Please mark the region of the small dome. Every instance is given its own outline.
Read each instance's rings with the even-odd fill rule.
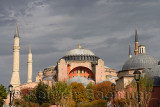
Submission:
[[[81,83],[85,86],[86,86],[91,82],[89,80],[85,78],[80,76],[75,76],[77,77],[74,77],[68,80],[68,82],[69,84],[73,82]]]
[[[105,81],[108,81],[115,84],[117,83],[112,80],[115,79],[115,78],[108,78],[110,79],[105,79],[97,82],[96,84],[101,83]],[[116,78],[116,79],[117,79],[118,78]]]
[[[147,54],[139,54],[137,55],[136,55],[128,60],[127,60],[123,66],[122,70],[139,69],[140,68],[151,68],[157,65],[158,65],[158,60],[155,58]]]
[[[94,56],[95,54],[91,51],[89,49],[81,48],[76,48],[78,49],[73,49],[67,52],[65,56],[69,56],[78,55],[87,55]]]

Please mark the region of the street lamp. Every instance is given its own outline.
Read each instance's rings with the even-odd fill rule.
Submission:
[[[139,70],[135,70],[134,74],[133,72],[134,76],[134,77],[137,83],[137,87],[138,97],[138,101],[139,107],[141,107],[140,102],[140,98],[139,85],[140,76],[141,72]]]
[[[116,84],[112,83],[111,87],[113,91],[113,107],[115,107],[114,100],[115,96],[114,93],[115,89],[115,85]]]
[[[13,90],[13,86],[11,84],[7,87],[9,88],[10,97],[10,101],[9,106],[11,107],[11,99]]]

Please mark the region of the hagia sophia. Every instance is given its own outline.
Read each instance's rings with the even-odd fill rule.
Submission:
[[[14,36],[13,56],[13,70],[10,84],[16,89],[14,90],[19,90],[23,88],[33,88],[41,81],[51,86],[53,84],[58,81],[65,81],[69,83],[74,82],[79,82],[83,84],[85,86],[89,83],[91,82],[95,84],[98,83],[105,81],[109,81],[115,83],[115,80],[117,80],[117,74],[115,69],[112,69],[106,66],[105,65],[103,60],[94,54],[91,50],[84,48],[79,44],[78,48],[72,49],[67,52],[66,53],[65,55],[60,58],[56,65],[54,65],[44,68],[44,69],[43,73],[42,71],[38,72],[37,76],[36,77],[36,81],[33,82],[32,79],[32,52],[31,47],[29,47],[28,60],[27,65],[28,63],[28,79],[26,83],[22,84],[20,84],[19,67],[20,47],[19,42],[19,35],[18,26],[16,26],[16,32]]]
[[[56,65],[54,65],[44,68],[44,69],[43,73],[42,71],[38,72],[37,76],[36,77],[36,81],[32,82],[32,54],[31,47],[29,48],[28,59],[28,78],[27,83],[21,84],[20,85],[19,66],[19,54],[20,50],[19,41],[19,36],[18,25],[16,28],[16,32],[14,36],[13,57],[13,69],[12,76],[10,84],[12,84],[15,90],[20,90],[23,88],[30,87],[28,88],[33,88],[41,81],[51,86],[53,84],[58,81],[65,81],[69,83],[74,82],[79,82],[83,84],[85,87],[88,83],[92,82],[94,84],[99,83],[105,81],[111,81],[111,82],[116,84],[116,88],[117,92],[122,91],[134,80],[134,76],[133,72],[136,70],[141,70],[139,71],[143,74],[149,74],[154,80],[152,96],[152,98],[157,98],[152,101],[151,104],[157,106],[157,105],[160,100],[160,95],[156,94],[159,93],[160,89],[160,65],[159,60],[158,60],[154,57],[146,53],[146,50],[145,45],[139,45],[138,34],[136,28],[135,35],[135,46],[134,53],[134,57],[131,52],[131,47],[129,43],[129,54],[128,59],[124,64],[122,68],[122,70],[118,71],[107,66],[106,66],[104,61],[100,57],[95,55],[91,50],[84,48],[79,44],[78,48],[72,49],[67,52],[59,60]]]

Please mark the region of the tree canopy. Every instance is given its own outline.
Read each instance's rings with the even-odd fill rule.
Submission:
[[[50,102],[53,104],[59,105],[63,105],[62,99],[63,101],[63,99],[68,100],[70,99],[72,95],[71,94],[72,90],[71,92],[71,88],[66,84],[68,83],[62,82],[56,82],[56,84],[52,85],[51,89],[50,90]]]
[[[93,101],[94,100],[94,96],[93,89],[94,85],[91,83],[89,83],[86,87],[85,92],[86,90],[86,96],[89,101]]]
[[[70,86],[72,89],[72,96],[75,102],[77,103],[82,102],[86,100],[86,97],[85,88],[82,83],[78,83],[74,82],[70,84]]]
[[[8,98],[7,97],[7,92],[5,87],[1,84],[0,87],[0,103],[4,102],[4,99]]]
[[[42,82],[40,82],[36,88],[35,91],[35,95],[38,103],[41,105],[44,103],[49,102],[48,95],[48,85],[47,85]]]
[[[109,81],[105,81],[101,83],[95,85],[93,89],[94,93],[94,98],[98,100],[99,99],[103,99],[110,100],[110,99],[112,95],[113,90],[111,88],[112,83]]]

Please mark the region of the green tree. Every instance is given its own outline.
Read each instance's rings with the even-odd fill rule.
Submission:
[[[7,92],[5,87],[1,84],[0,87],[0,107],[3,103],[5,98],[6,100],[7,97]]]
[[[141,99],[140,97],[141,101],[142,107],[148,107],[149,103],[151,99],[152,92],[153,86],[153,82],[154,82],[153,78],[150,77],[150,75],[144,75],[143,77],[141,76],[139,83],[140,89],[140,93]],[[136,86],[138,85],[135,86],[134,84],[134,86],[137,88]]]
[[[37,102],[41,105],[44,103],[48,103],[49,102],[48,95],[48,85],[47,85],[42,82],[41,81],[35,89],[35,96],[37,100]]]
[[[56,84],[52,85],[52,88],[50,90],[49,98],[50,96],[49,100],[50,98],[50,102],[51,104],[62,105],[68,105],[67,102],[69,102],[71,99],[72,94],[70,93],[72,92],[70,87],[68,86],[66,82],[56,82]]]
[[[91,83],[89,83],[86,87],[85,92],[86,90],[86,96],[87,98],[90,102],[94,100],[94,96],[93,89],[94,85]]]
[[[70,84],[70,86],[72,89],[72,93],[74,101],[77,103],[81,102],[86,101],[86,97],[85,88],[82,83],[78,83],[74,82]]]

